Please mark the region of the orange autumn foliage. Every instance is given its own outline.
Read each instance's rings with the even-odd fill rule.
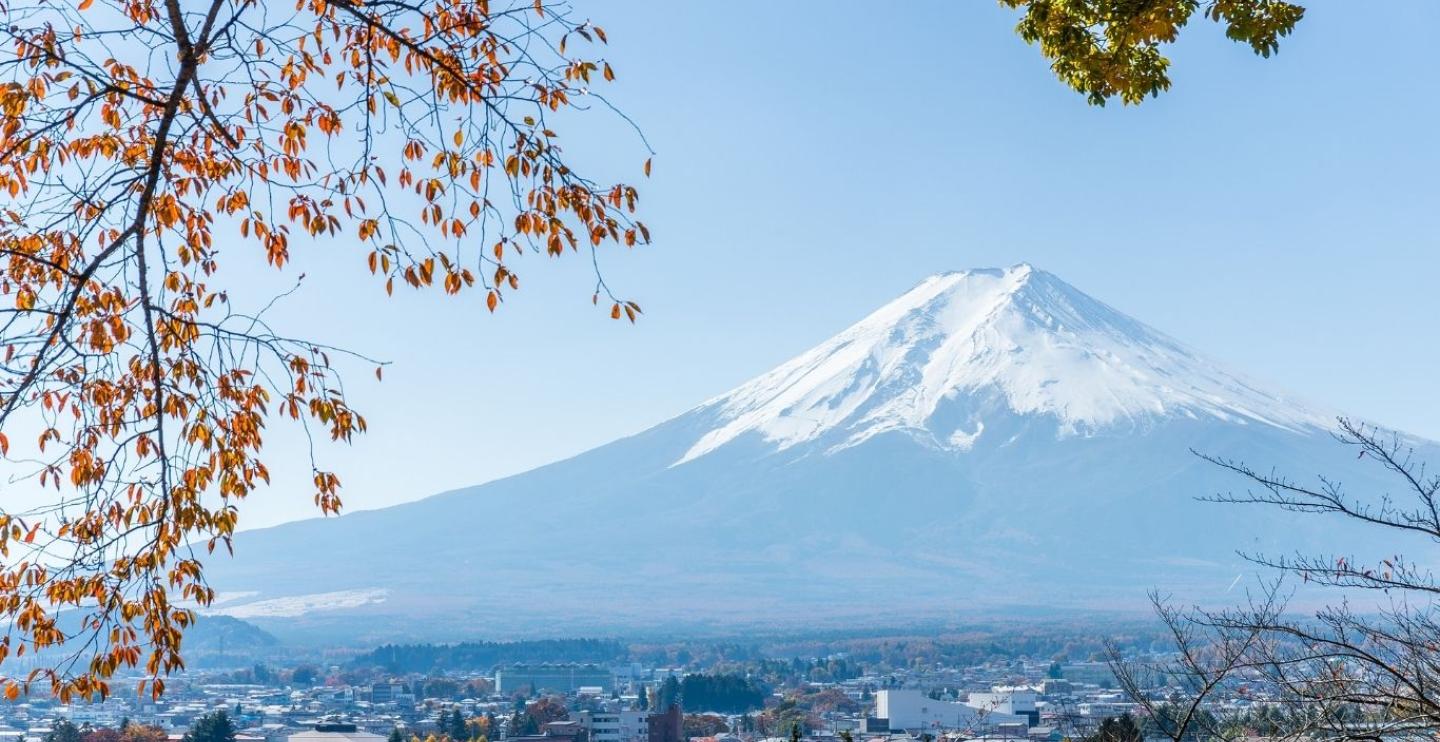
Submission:
[[[221,281],[221,258],[286,267],[295,248],[327,241],[354,253],[387,293],[402,287],[458,295],[481,291],[491,312],[520,284],[512,260],[526,252],[560,255],[649,242],[632,184],[593,182],[572,167],[559,142],[561,123],[609,109],[591,87],[615,78],[604,59],[575,56],[571,48],[599,49],[605,30],[546,2],[269,0],[0,0],[0,266],[0,345],[0,456],[10,478],[54,490],[44,507],[0,514],[0,610],[15,628],[0,640],[0,659],[41,652],[27,675],[0,674],[6,696],[15,698],[39,683],[61,698],[106,696],[115,673],[137,667],[149,676],[141,690],[162,694],[166,675],[184,667],[182,637],[196,610],[215,598],[203,575],[206,555],[230,548],[242,500],[271,478],[262,454],[266,426],[279,418],[342,442],[367,429],[364,417],[346,403],[332,348],[272,332],[261,314],[233,308],[244,289]],[[341,509],[339,476],[312,464],[314,504],[327,515]],[[612,295],[598,275],[594,299],[633,321],[640,307]]]

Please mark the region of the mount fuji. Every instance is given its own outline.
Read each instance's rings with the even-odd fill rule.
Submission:
[[[842,332],[766,374],[641,433],[520,475],[398,506],[241,533],[234,560],[215,562],[210,577],[223,596],[212,609],[297,636],[347,632],[360,639],[423,639],[708,627],[854,625],[947,618],[958,612],[1027,608],[1107,609],[1139,606],[1152,585],[1195,599],[1220,597],[1252,569],[1236,552],[1308,550],[1337,537],[1339,524],[1319,518],[1196,501],[1201,496],[1244,487],[1191,450],[1278,467],[1297,476],[1340,472],[1357,489],[1377,484],[1374,471],[1353,466],[1329,434],[1335,415],[1256,384],[1043,271],[1023,265],[935,275]]]

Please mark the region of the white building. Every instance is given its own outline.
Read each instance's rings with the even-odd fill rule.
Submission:
[[[1022,686],[994,686],[989,693],[972,692],[968,698],[967,705],[976,709],[1010,715],[1026,717],[1031,724],[1037,724],[1039,720],[1037,704],[1037,695],[1034,689]]]
[[[1135,711],[1136,707],[1134,703],[1111,701],[1094,701],[1078,704],[1078,709],[1081,715],[1092,717],[1103,717],[1118,716]]]
[[[648,740],[647,712],[635,710],[610,711],[581,711],[577,720],[588,731],[591,742],[644,742]]]
[[[980,732],[994,728],[1001,724],[1028,724],[1028,717],[976,708],[964,703],[935,700],[925,696],[920,690],[904,689],[900,690],[881,690],[876,693],[876,717],[888,720],[890,731],[905,730],[948,730],[953,729]]]

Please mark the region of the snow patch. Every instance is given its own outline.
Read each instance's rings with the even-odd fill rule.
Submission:
[[[933,276],[843,332],[771,371],[701,406],[718,420],[672,466],[699,458],[752,431],[780,450],[834,434],[829,451],[848,448],[885,431],[904,430],[960,453],[974,448],[985,421],[974,419],[975,430],[946,432],[933,421],[940,406],[964,401],[973,409],[1004,409],[1015,415],[1053,418],[1058,437],[1089,436],[1112,425],[1144,425],[1166,417],[1258,424],[1298,432],[1326,429],[1334,418],[1264,390],[1169,337],[1080,292],[1049,273],[1022,264],[1006,269],[975,270]]]
[[[210,614],[231,616],[238,619],[289,617],[296,617],[315,612],[356,608],[366,605],[384,603],[389,591],[383,588],[365,589],[338,591],[276,598],[258,601],[206,611]]]
[[[984,429],[984,425],[983,421],[977,421],[975,430],[972,432],[968,432],[962,429],[958,429],[951,434],[948,441],[952,449],[962,451],[967,451],[971,449],[980,436]]]

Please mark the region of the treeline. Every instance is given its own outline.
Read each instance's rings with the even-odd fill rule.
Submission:
[[[680,704],[687,710],[737,714],[763,708],[767,692],[762,686],[743,676],[731,674],[690,674],[679,683]]]
[[[487,671],[498,665],[522,663],[605,663],[623,659],[628,656],[628,647],[619,641],[592,639],[549,639],[511,642],[471,642],[455,644],[384,645],[356,659],[356,665],[382,668],[393,673],[444,671]]]
[[[760,645],[760,654],[769,657],[823,657],[842,654],[853,663],[864,666],[870,672],[937,664],[962,666],[1027,658],[1031,660],[1069,662],[1105,659],[1104,637],[1108,637],[1124,650],[1146,652],[1164,637],[1153,627],[1138,622],[1077,619],[1069,624],[1044,622],[992,625],[980,624],[960,630],[950,630],[933,634],[887,635],[781,640],[773,640]]]
[[[760,636],[747,641],[630,643],[629,658],[646,665],[718,672],[750,671],[774,686],[803,681],[835,683],[859,672],[874,673],[934,664],[966,665],[1015,660],[1074,662],[1106,658],[1105,637],[1114,641],[1123,650],[1133,652],[1164,651],[1166,636],[1149,622],[1101,617],[1072,616],[1062,621],[1037,618],[1002,623],[979,621],[964,626],[902,632],[880,629],[862,632],[830,631],[804,635]],[[839,663],[831,659],[801,663],[788,658],[843,658]]]
[[[796,657],[789,660],[763,660],[755,664],[758,675],[774,685],[796,685],[808,682],[827,683],[837,683],[864,675],[865,668],[859,663],[844,657],[833,657],[823,660],[802,660]]]

